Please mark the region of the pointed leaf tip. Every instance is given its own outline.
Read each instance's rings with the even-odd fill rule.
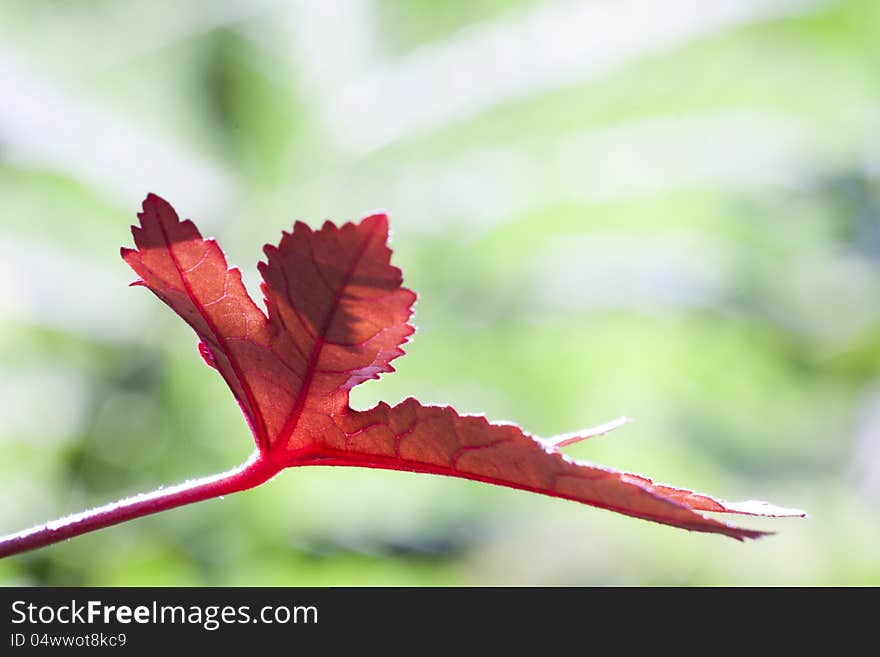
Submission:
[[[148,192],[144,199],[143,203],[157,203],[170,204],[164,198],[152,192]]]
[[[804,510],[777,506],[764,501],[756,500],[747,500],[739,502],[722,502],[725,509],[728,512],[746,515],[768,517],[795,517],[806,518],[807,514]]]
[[[387,236],[389,224],[388,215],[383,212],[378,212],[367,215],[359,223],[369,225],[374,230],[383,231]]]
[[[634,421],[633,419],[626,416],[622,416],[615,419],[597,426],[579,431],[565,434],[561,434],[547,439],[542,439],[548,448],[555,449],[570,445],[595,437],[605,435],[618,428]]]

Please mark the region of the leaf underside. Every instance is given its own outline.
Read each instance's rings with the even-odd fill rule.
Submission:
[[[733,503],[654,483],[647,478],[571,459],[558,449],[591,434],[573,434],[557,439],[539,440],[513,425],[491,423],[481,416],[461,416],[450,407],[428,406],[410,398],[393,407],[384,403],[364,412],[349,407],[349,391],[353,386],[392,370],[391,361],[404,353],[401,347],[415,330],[408,324],[416,294],[402,286],[402,272],[390,264],[387,216],[378,214],[339,227],[328,221],[316,232],[299,221],[277,246],[265,246],[266,261],[258,263],[266,311],[256,305],[245,290],[238,268],[230,268],[216,241],[203,238],[191,220],[181,221],[168,202],[151,193],[144,202],[139,225],[132,228],[136,249],[122,249],[122,256],[140,277],[136,284],[147,286],[197,332],[202,357],[223,376],[247,419],[259,451],[280,466],[323,465],[371,467],[460,477],[563,498],[686,529],[724,534],[740,540],[768,533],[736,527],[709,516],[704,511],[770,516],[803,516],[803,512],[753,501]]]

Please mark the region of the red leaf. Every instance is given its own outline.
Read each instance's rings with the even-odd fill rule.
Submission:
[[[390,265],[387,218],[378,214],[338,227],[328,221],[318,232],[297,221],[292,234],[285,232],[278,247],[265,246],[267,262],[259,264],[268,316],[249,298],[237,269],[230,269],[215,241],[203,239],[191,221],[180,221],[169,204],[151,193],[144,203],[140,227],[132,228],[137,250],[122,249],[123,258],[139,274],[141,281],[191,325],[200,338],[199,349],[205,361],[224,377],[250,423],[259,451],[281,467],[308,465],[345,465],[402,470],[460,477],[569,499],[645,519],[697,531],[722,533],[740,540],[766,533],[732,526],[700,513],[705,511],[774,516],[805,515],[799,510],[777,508],[762,502],[729,503],[684,490],[652,483],[651,479],[569,459],[558,448],[594,434],[570,435],[548,440],[533,438],[514,425],[494,424],[479,416],[461,416],[449,407],[423,406],[411,398],[392,408],[383,403],[364,413],[349,408],[349,389],[394,368],[389,363],[404,352],[400,347],[414,330],[407,324],[416,295],[401,286],[401,271]]]

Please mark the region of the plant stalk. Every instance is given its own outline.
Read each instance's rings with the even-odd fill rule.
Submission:
[[[137,518],[201,501],[250,489],[271,479],[281,468],[260,452],[255,452],[244,464],[226,472],[194,480],[190,480],[174,486],[130,497],[5,536],[0,539],[0,558],[6,557],[42,547]]]

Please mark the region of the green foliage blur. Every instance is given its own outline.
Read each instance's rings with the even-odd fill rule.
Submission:
[[[134,277],[117,254],[146,192],[157,192],[221,243],[257,298],[259,250],[295,221],[351,220],[379,207],[391,212],[395,261],[418,296],[416,336],[394,372],[355,390],[357,408],[410,396],[517,423],[544,437],[630,415],[636,423],[566,450],[569,454],[730,499],[763,499],[808,510],[809,520],[741,520],[779,534],[750,544],[678,530],[559,500],[457,480],[390,472],[316,468],[287,471],[258,490],[163,513],[0,562],[0,583],[34,585],[601,585],[880,584],[880,3],[869,0],[758,2],[750,0],[625,0],[338,1],[4,0],[0,13],[0,533],[9,532],[124,496],[230,468],[246,459],[254,444],[221,377],[202,364],[190,329],[144,289],[125,287]]]

